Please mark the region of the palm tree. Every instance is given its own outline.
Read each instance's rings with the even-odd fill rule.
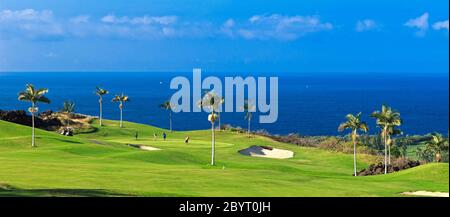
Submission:
[[[69,100],[68,100],[63,103],[63,107],[59,110],[62,112],[67,113],[68,116],[66,122],[67,122],[66,124],[68,127],[70,123],[70,119],[73,112],[75,112],[75,103]]]
[[[214,112],[218,110],[218,109],[221,103],[221,99],[218,95],[213,92],[207,92],[209,93],[205,94],[201,101],[202,102],[198,102],[199,106],[208,108],[210,110],[210,114],[208,116],[208,120],[211,124],[212,144],[211,165],[215,165],[215,129],[214,125],[217,118],[217,114]]]
[[[395,126],[389,126],[387,130],[387,139],[388,153],[388,165],[392,164],[391,163],[391,148],[393,141],[391,138],[391,136],[400,135],[404,133],[399,129],[395,128]]]
[[[365,122],[361,122],[361,112],[355,116],[351,114],[346,115],[347,121],[340,124],[338,128],[338,131],[342,132],[346,129],[351,129],[351,136],[354,148],[354,176],[357,176],[357,171],[356,152],[356,145],[357,141],[356,141],[358,136],[357,131],[360,130],[364,132],[368,132],[368,127],[366,123]]]
[[[432,136],[431,140],[424,142],[424,143],[427,147],[426,146],[427,149],[432,151],[435,155],[435,160],[436,162],[440,162],[441,160],[441,152],[444,150],[448,150],[449,148],[449,141],[442,136],[442,134],[439,134],[437,133],[433,135]]]
[[[387,174],[387,163],[388,165],[387,158],[388,160],[387,151],[389,145],[389,151],[390,149],[390,145],[388,141],[390,138],[390,131],[395,129],[393,128],[402,124],[402,120],[400,118],[400,113],[385,105],[382,105],[382,107],[381,111],[376,111],[371,114],[371,118],[372,117],[376,118],[376,122],[378,126],[382,128],[381,135],[385,149],[385,156],[384,160],[385,172],[383,173]]]
[[[100,126],[102,126],[102,109],[103,95],[105,95],[109,93],[108,91],[99,87],[96,87],[96,89],[94,93],[99,97],[99,104],[100,108],[99,112],[100,114],[99,113]]]
[[[170,101],[165,101],[163,104],[159,105],[160,108],[169,111],[169,127],[171,133],[172,131],[172,110],[174,107],[175,106],[171,104]]]
[[[35,147],[35,115],[38,111],[38,107],[36,107],[37,103],[39,102],[46,103],[50,103],[50,101],[47,97],[43,96],[47,93],[48,93],[48,89],[44,88],[39,89],[35,89],[33,85],[31,84],[26,84],[26,89],[18,94],[18,100],[23,101],[31,102],[31,107],[27,110],[31,113],[32,117],[32,147]]]
[[[244,104],[243,108],[245,112],[245,116],[244,119],[248,121],[248,127],[247,134],[249,138],[250,136],[251,124],[252,114],[255,109],[255,107],[253,103],[248,100],[247,99],[244,103]]]
[[[69,100],[68,100],[63,103],[63,106],[60,111],[63,112],[70,114],[73,114],[71,113],[75,112],[75,103]]]
[[[126,102],[130,101],[129,97],[126,95],[123,94],[123,93],[120,95],[115,95],[115,96],[112,100],[112,102],[119,102],[120,116],[120,128],[124,127],[123,126],[123,108],[124,102]]]

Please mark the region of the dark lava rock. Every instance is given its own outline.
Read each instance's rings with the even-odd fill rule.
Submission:
[[[47,110],[45,111],[40,113],[39,116],[39,117],[43,118],[50,117],[53,113],[53,111],[51,110]]]
[[[0,120],[2,120],[18,124],[27,126],[31,126],[32,124],[32,117],[29,115],[23,110],[6,111],[0,110]],[[49,117],[52,112],[53,111],[46,111],[44,112],[39,114],[35,116],[35,126],[38,128],[46,130],[56,130],[63,126],[63,124],[59,119],[55,118]],[[42,117],[47,117],[43,119]]]
[[[390,173],[415,167],[420,165],[419,161],[410,160],[408,159],[400,158],[392,161],[391,163],[392,164],[387,166],[387,172]],[[384,164],[380,162],[380,163],[370,165],[367,169],[363,169],[356,174],[359,176],[376,175],[380,174],[384,174]]]

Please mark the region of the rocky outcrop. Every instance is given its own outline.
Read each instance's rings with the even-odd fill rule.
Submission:
[[[6,111],[0,110],[0,120],[11,122],[18,124],[27,126],[31,126],[32,121],[32,117],[25,112],[24,110],[20,110]],[[63,124],[58,118],[50,117],[49,116],[54,112],[50,111],[46,111],[36,115],[35,120],[35,126],[38,128],[46,130],[56,130],[63,126]]]
[[[396,172],[398,171],[407,169],[421,165],[419,161],[418,161],[406,159],[397,159],[390,164],[392,165],[388,165],[387,168],[388,173]],[[357,173],[358,176],[364,176],[373,175],[384,174],[384,163],[379,162],[381,163],[371,165],[367,168],[362,170]]]

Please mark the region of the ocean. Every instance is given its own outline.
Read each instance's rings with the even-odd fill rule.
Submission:
[[[202,73],[203,78],[212,75],[222,78],[226,76],[279,76],[279,111],[278,120],[271,124],[259,124],[256,113],[252,122],[252,130],[265,130],[273,134],[282,134],[297,133],[301,135],[338,135],[337,126],[345,120],[345,114],[362,112],[363,118],[369,125],[371,135],[379,132],[375,125],[375,121],[369,114],[375,110],[380,110],[382,104],[387,104],[400,112],[403,120],[402,131],[407,135],[424,134],[434,132],[448,134],[449,112],[449,80],[448,75],[441,74],[417,75],[404,73],[400,74],[376,73],[287,73],[283,74],[221,73]],[[48,97],[53,101],[50,105],[39,104],[40,112],[49,109],[58,110],[66,99],[76,103],[76,112],[91,115],[98,115],[98,98],[92,93],[97,85],[111,91],[104,99],[104,119],[119,119],[118,104],[111,103],[112,96],[124,92],[132,100],[124,105],[124,120],[168,128],[168,112],[157,107],[176,91],[169,88],[172,77],[181,76],[192,77],[192,73],[132,72],[91,72],[34,72],[10,73],[0,72],[0,110],[27,109],[30,104],[16,100],[18,92],[24,89],[26,83],[31,83],[38,87],[44,87],[49,89]],[[173,113],[173,130],[186,130],[205,129],[210,127],[206,113]],[[222,113],[222,123],[246,128],[247,124],[242,113]]]

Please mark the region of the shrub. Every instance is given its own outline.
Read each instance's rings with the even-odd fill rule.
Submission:
[[[416,151],[416,155],[418,158],[420,160],[424,162],[433,162],[435,156],[433,152],[431,150],[427,149],[417,148]]]

